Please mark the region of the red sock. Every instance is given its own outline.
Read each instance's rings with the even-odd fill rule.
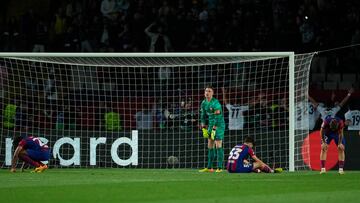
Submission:
[[[344,166],[344,161],[339,161],[339,168],[343,168]]]
[[[320,160],[320,164],[321,168],[325,168],[325,166],[326,160]]]
[[[270,169],[271,168],[266,165],[264,166],[263,167],[261,170],[266,173],[271,173],[272,170]]]
[[[19,156],[20,159],[29,164],[35,167],[39,167],[40,165],[39,163],[31,159],[28,155],[24,154],[20,155],[22,156]]]

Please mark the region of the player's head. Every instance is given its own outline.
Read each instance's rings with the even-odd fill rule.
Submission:
[[[337,130],[339,125],[338,121],[334,118],[332,119],[331,120],[329,124],[330,129],[333,131]]]
[[[14,135],[13,142],[13,147],[15,147],[16,148],[20,142],[21,140],[25,138],[25,135],[23,134],[19,134],[21,135]]]
[[[212,86],[208,85],[209,86],[206,86],[204,95],[205,95],[206,98],[212,98],[214,94],[214,88]]]
[[[15,136],[13,142],[13,146],[16,148],[19,144],[19,142],[24,138],[20,135],[16,135],[18,136]]]
[[[248,145],[250,147],[254,147],[255,146],[255,142],[253,138],[248,136],[249,137],[245,137],[244,142],[244,144]]]

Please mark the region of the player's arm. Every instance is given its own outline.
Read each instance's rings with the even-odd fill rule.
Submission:
[[[213,128],[215,130],[216,130],[218,122],[219,124],[223,118],[223,115],[221,113],[221,104],[218,102],[216,102],[214,106],[214,111],[213,115],[214,113],[215,122]]]
[[[254,161],[255,162],[260,163],[258,164],[262,165],[265,163],[261,161],[256,155],[252,155],[251,157]]]
[[[202,130],[202,134],[204,138],[208,138],[209,136],[209,135],[206,124],[205,115],[206,115],[205,108],[203,106],[203,101],[200,106],[200,129]]]
[[[151,37],[155,34],[150,31],[151,29],[155,24],[156,23],[152,23],[145,29],[145,33],[150,37]]]
[[[319,104],[318,102],[309,95],[308,94],[308,98],[315,108],[317,108]]]
[[[349,111],[345,113],[344,118],[345,116],[345,125],[348,126],[352,126],[351,112],[349,109]]]
[[[203,101],[200,106],[200,122],[201,128],[204,128],[206,124],[205,116],[206,116],[205,108],[203,106]]]
[[[20,152],[24,149],[23,148],[22,146],[18,146],[15,151],[13,156],[11,168],[11,172],[16,172],[16,166],[19,156]]]
[[[350,88],[348,92],[348,93],[340,103],[339,106],[342,107],[344,106],[346,102],[350,99],[352,92],[353,94],[354,89],[352,88]]]
[[[222,89],[223,97],[223,98],[225,105],[229,104],[229,103],[226,90],[225,87],[220,88]]]

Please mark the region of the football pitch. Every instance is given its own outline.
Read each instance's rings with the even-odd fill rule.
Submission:
[[[154,202],[173,203],[180,202],[184,203],[195,202],[213,203],[218,202],[268,202],[285,203],[294,202],[299,203],[310,202],[323,203],[354,202],[360,202],[359,196],[360,192],[360,171],[347,171],[345,175],[338,175],[336,171],[331,171],[326,174],[320,175],[316,171],[273,174],[230,174],[226,172],[220,173],[200,173],[195,170],[167,169],[50,169],[42,173],[19,172],[11,173],[3,168],[0,172],[0,190],[1,202],[12,203],[24,202],[29,203],[91,203],[124,202],[128,203],[135,202]]]

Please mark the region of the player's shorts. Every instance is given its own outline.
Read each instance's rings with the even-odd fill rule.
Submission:
[[[333,139],[335,143],[337,146],[339,143],[338,144],[339,139],[339,135],[335,133],[330,133],[332,134],[328,135],[323,134],[323,137],[325,141],[328,145],[330,144]],[[345,138],[346,137],[343,137],[342,142],[343,145],[345,146],[346,143]]]
[[[216,128],[215,140],[222,140],[224,139],[225,127],[219,126]],[[209,136],[212,130],[212,128],[209,128],[208,130],[209,134]]]
[[[227,165],[227,169],[229,173],[251,173],[253,170],[253,165],[251,163],[247,164],[236,164],[228,163]]]
[[[29,157],[35,161],[48,161],[50,157],[50,150],[39,150],[27,149],[26,151]]]

